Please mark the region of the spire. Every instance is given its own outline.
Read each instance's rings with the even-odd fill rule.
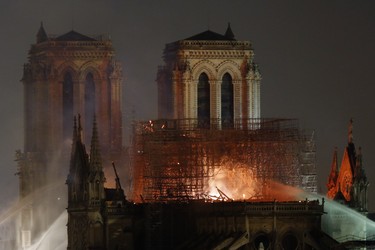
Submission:
[[[331,170],[329,178],[329,183],[332,180],[335,184],[337,179],[338,173],[338,169],[337,152],[337,147],[335,147],[333,155],[333,157],[331,165]]]
[[[367,181],[367,177],[364,169],[362,163],[362,151],[361,147],[359,147],[356,159],[356,165],[354,174],[354,178],[357,179],[361,179],[365,180],[365,182]]]
[[[73,133],[72,139],[72,143],[71,158],[72,158],[76,148],[77,139],[78,135],[77,130],[77,120],[75,115],[74,117]]]
[[[348,135],[348,142],[349,144],[353,143],[353,119],[351,118],[349,122]]]
[[[78,128],[75,130],[77,131],[76,134],[76,139],[80,141],[81,143],[82,139],[82,130],[81,121],[81,117],[79,113],[78,116]]]
[[[79,147],[83,146],[82,143],[80,135],[80,131],[81,127],[80,122],[80,115],[78,115],[78,128],[77,125],[77,118],[75,115],[73,119],[74,121],[73,127],[72,144],[71,156],[71,160],[72,162],[75,156],[77,147]]]
[[[43,22],[41,22],[41,25],[37,34],[37,43],[40,43],[48,40],[48,37],[45,31],[43,26]]]
[[[333,155],[333,157],[331,165],[331,169],[329,177],[327,184],[327,195],[328,197],[333,199],[336,194],[336,187],[338,175],[338,170],[337,151],[337,147],[335,147]]]
[[[359,179],[362,175],[362,157],[361,146],[360,148],[359,146],[358,151],[356,159],[356,164],[354,174],[354,178],[358,178],[359,176]]]
[[[73,131],[73,145],[77,139],[78,135],[77,128],[77,121],[76,116],[74,116],[74,120]]]
[[[96,117],[94,114],[93,126],[92,137],[91,141],[90,160],[90,166],[92,167],[92,171],[94,169],[98,170],[101,169],[102,166],[100,150],[99,145],[98,133],[97,128]]]
[[[73,135],[72,142],[72,148],[71,155],[69,172],[66,184],[71,185],[70,188],[75,187],[79,187],[80,190],[82,183],[82,177],[85,169],[87,169],[88,158],[85,147],[81,140],[80,135],[80,117],[78,114],[78,127],[77,124],[77,119],[74,115]],[[73,195],[70,192],[69,195]]]
[[[235,40],[235,37],[230,25],[230,22],[228,22],[228,26],[226,31],[225,33],[225,37],[229,39],[230,40]]]

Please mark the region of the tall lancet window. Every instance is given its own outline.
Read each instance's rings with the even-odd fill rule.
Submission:
[[[72,135],[72,131],[73,111],[73,79],[71,73],[67,72],[64,76],[63,81],[63,97],[62,95],[63,103],[63,139],[70,139]]]
[[[198,89],[198,121],[199,127],[209,127],[210,123],[210,87],[208,77],[205,73],[203,73],[199,76]]]
[[[92,73],[88,73],[86,76],[85,85],[85,97],[84,95],[85,101],[85,122],[84,120],[85,126],[85,130],[87,134],[91,134],[93,127],[93,122],[95,111],[95,105],[96,107],[95,100],[95,85],[94,78]],[[89,143],[90,138],[86,137],[85,140],[86,143]]]
[[[233,86],[231,74],[227,73],[223,76],[222,80],[221,89],[221,111],[222,127],[225,128],[232,128],[233,126],[234,111],[233,106]]]

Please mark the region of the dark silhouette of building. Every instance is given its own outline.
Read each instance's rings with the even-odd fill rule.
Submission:
[[[96,121],[94,121],[90,151],[89,155],[86,151],[82,138],[82,130],[80,118],[78,116],[78,126],[76,120],[74,121],[73,140],[69,173],[66,181],[68,188],[68,222],[67,226],[68,236],[68,249],[119,249],[118,247],[124,247],[120,249],[129,249],[126,246],[130,244],[129,240],[123,230],[127,227],[132,226],[131,221],[132,217],[126,215],[129,213],[124,208],[127,202],[116,173],[116,189],[110,189],[103,187],[106,180],[103,170],[97,126]]]
[[[96,249],[328,249],[336,242],[321,231],[321,217],[324,212],[324,200],[280,201],[269,199],[274,193],[268,189],[274,178],[287,185],[298,186],[316,192],[315,146],[313,138],[299,129],[294,119],[261,119],[260,114],[260,73],[253,61],[253,53],[250,42],[236,40],[230,25],[223,36],[210,30],[166,46],[164,56],[166,65],[158,71],[159,120],[135,123],[133,153],[134,187],[131,201],[126,198],[114,166],[112,171],[108,171],[111,159],[122,164],[124,155],[122,147],[121,114],[121,68],[115,60],[111,41],[102,37],[89,37],[73,31],[57,37],[48,36],[41,25],[36,42],[30,50],[29,63],[25,65],[23,80],[25,91],[25,148],[16,154],[19,165],[21,199],[31,197],[22,212],[20,246],[27,247],[40,235],[67,204],[68,220],[67,224],[68,246],[69,250]],[[262,188],[254,193],[259,197],[244,197],[234,199],[216,187],[217,197],[206,191],[208,181],[216,174],[215,170],[225,170],[232,184],[239,180],[228,173],[254,173],[252,181]],[[109,175],[113,175],[115,187],[111,188],[103,186]],[[67,199],[55,199],[59,192],[67,194]],[[59,186],[66,175],[67,191]],[[57,190],[51,191],[54,181],[58,181]],[[81,114],[73,120],[73,114]],[[90,151],[84,146],[90,144]],[[91,138],[85,134],[92,132]]]
[[[139,201],[143,199],[149,201],[155,200],[186,199],[209,193],[217,186],[226,186],[226,192],[236,192],[233,190],[246,190],[229,195],[233,198],[260,199],[268,197],[269,181],[275,181],[316,193],[317,187],[315,156],[315,146],[313,133],[300,130],[297,119],[273,119],[262,118],[260,112],[260,88],[261,76],[258,65],[254,63],[254,53],[251,41],[237,41],[229,24],[224,35],[209,30],[190,37],[166,45],[163,53],[164,65],[159,67],[157,78],[158,92],[158,120],[135,123],[133,144],[134,184],[132,199]],[[225,183],[216,182],[217,173],[226,173]]]
[[[105,178],[99,148],[98,133],[94,122],[90,152],[88,154],[82,140],[82,133],[79,117],[78,124],[75,122],[69,175],[67,179],[68,191],[68,249],[74,250],[83,249],[329,249],[337,243],[321,231],[321,217],[324,212],[324,201],[313,200],[281,202],[277,201],[258,202],[238,201],[231,200],[223,194],[223,199],[213,199],[209,197],[190,200],[171,200],[167,202],[156,201],[144,203],[131,203],[126,200],[118,176],[115,188],[104,188]]]
[[[285,165],[285,170],[300,169],[302,164],[296,163],[306,146],[304,139],[294,120],[282,119],[259,119],[259,79],[246,78],[247,72],[251,75],[258,74],[252,62],[250,42],[236,42],[229,26],[225,36],[209,31],[176,43],[191,48],[185,52],[195,57],[181,57],[181,61],[173,61],[180,52],[166,49],[167,66],[159,71],[158,79],[159,89],[159,115],[172,119],[136,123],[135,131],[133,168],[135,172],[134,181],[133,203],[126,200],[118,178],[115,188],[104,188],[103,162],[100,155],[98,130],[94,122],[90,151],[87,153],[82,137],[80,117],[74,126],[73,141],[69,174],[67,179],[68,191],[68,249],[268,249],[327,248],[335,242],[321,232],[320,222],[324,209],[324,201],[288,201],[280,202],[270,199],[257,200],[249,197],[234,200],[217,187],[218,197],[205,193],[204,186],[221,161],[215,161],[215,156],[223,155],[232,156],[240,162],[250,163],[247,156],[252,147],[263,147],[260,154],[271,163],[263,165],[274,170]],[[200,87],[201,82],[214,81],[215,63],[222,66],[219,76],[224,78],[213,85]],[[298,171],[282,181],[297,186],[303,181]],[[276,177],[269,168],[269,175],[254,175],[253,181],[264,182]],[[271,153],[291,158],[284,162],[268,160]],[[190,69],[184,58],[190,61],[192,78],[180,77]],[[209,53],[194,54],[198,43]],[[246,164],[233,167],[232,171],[246,171]],[[195,58],[201,66],[199,70],[193,66]],[[266,171],[257,164],[258,171]],[[210,56],[219,57],[211,62]],[[224,124],[220,114],[226,117]],[[313,146],[309,152],[314,153]],[[263,190],[259,194],[267,193]]]
[[[368,199],[367,189],[369,184],[362,162],[362,155],[360,146],[357,153],[353,139],[353,120],[351,119],[349,124],[348,139],[348,144],[344,151],[340,167],[338,169],[337,149],[334,151],[332,164],[327,186],[327,197],[328,197],[348,206],[366,215],[368,211],[367,207]]]

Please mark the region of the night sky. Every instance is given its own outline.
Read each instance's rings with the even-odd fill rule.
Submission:
[[[72,29],[86,35],[109,34],[113,42],[117,58],[123,64],[124,84],[124,118],[130,120],[131,110],[135,109],[135,118],[145,120],[156,118],[156,67],[162,64],[162,52],[166,43],[186,38],[209,29],[224,34],[229,21],[237,40],[252,40],[255,56],[255,61],[259,64],[263,79],[261,84],[261,108],[263,117],[298,118],[302,129],[315,130],[317,153],[317,165],[320,191],[325,193],[334,147],[338,147],[340,161],[347,142],[348,123],[351,117],[354,121],[354,141],[357,147],[362,145],[363,161],[370,183],[370,210],[375,212],[375,114],[375,48],[375,0],[352,1],[340,0],[289,1],[281,0],[268,1],[236,0],[189,1],[167,0],[163,1],[87,0],[66,1],[56,0],[0,0],[0,7],[0,84],[0,113],[1,117],[0,144],[0,199],[3,207],[18,196],[18,185],[17,168],[14,159],[15,150],[23,148],[23,88],[21,83],[23,64],[27,62],[28,50],[36,40],[36,34],[42,20],[47,34],[64,34]]]

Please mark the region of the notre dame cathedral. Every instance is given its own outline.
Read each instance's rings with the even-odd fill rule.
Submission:
[[[290,120],[260,120],[260,89],[261,77],[258,67],[253,61],[254,54],[250,41],[237,41],[229,24],[224,35],[209,30],[188,38],[166,45],[163,56],[165,65],[159,68],[157,77],[159,126],[151,121],[137,129],[134,134],[145,135],[144,144],[134,152],[143,163],[134,167],[131,201],[126,197],[116,170],[124,167],[126,160],[122,140],[121,100],[122,84],[121,64],[116,61],[112,42],[104,36],[90,37],[74,31],[58,36],[49,36],[41,25],[36,37],[36,43],[31,46],[22,81],[24,86],[25,143],[23,151],[17,151],[20,183],[20,197],[28,202],[22,209],[19,245],[26,250],[64,209],[68,211],[67,232],[67,249],[73,250],[90,249],[328,249],[337,243],[322,232],[320,223],[324,210],[324,200],[286,201],[269,201],[256,202],[244,199],[234,200],[217,188],[220,196],[201,195],[196,192],[204,185],[202,175],[194,166],[200,164],[204,167],[214,162],[213,155],[221,155],[224,151],[220,142],[224,129],[228,135],[239,135],[247,140],[240,143],[232,136],[233,152],[243,149],[240,154],[247,163],[252,160],[248,151],[254,149],[264,157],[266,152],[276,155],[263,145],[278,145],[276,149],[285,149],[292,145],[294,150],[288,152],[292,166],[284,166],[292,172],[276,171],[272,177],[285,176],[285,182],[312,192],[316,192],[315,150],[312,140],[302,141],[298,139],[291,142],[290,136],[300,136],[298,127],[279,128]],[[152,144],[167,145],[171,140],[178,145],[190,145],[195,158],[180,148],[174,147],[168,162],[163,166],[159,151],[148,152],[146,147]],[[157,161],[151,169],[153,179],[152,186],[142,180],[151,176],[138,166],[150,167],[148,159],[155,156]],[[189,122],[188,135],[172,127],[182,120]],[[204,134],[211,138],[215,135],[218,139],[214,144],[199,136]],[[104,184],[109,180],[115,180],[115,187],[109,187]],[[194,165],[187,165],[180,159],[194,161]],[[157,142],[147,139],[160,135]],[[288,151],[279,150],[280,157]],[[263,165],[259,159],[254,165]],[[262,136],[265,130],[267,143]],[[307,156],[301,161],[301,153]],[[174,150],[179,151],[179,155],[174,155]],[[187,186],[192,187],[189,194]]]

